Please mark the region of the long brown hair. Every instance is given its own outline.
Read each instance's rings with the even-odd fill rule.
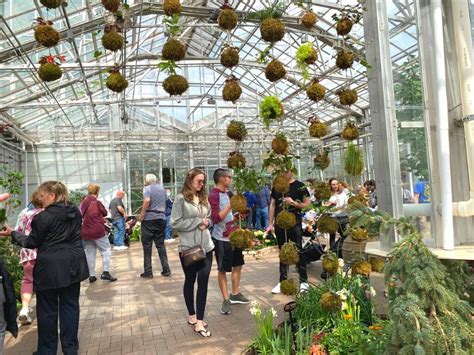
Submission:
[[[204,183],[201,190],[196,192],[196,194],[199,198],[199,202],[204,205],[208,205],[208,200],[206,192],[206,175],[204,171],[198,168],[194,168],[189,170],[186,176],[181,192],[186,201],[193,202],[194,198],[194,192],[192,188],[192,180],[198,175],[202,174],[204,177]]]
[[[47,181],[40,185],[37,190],[55,194],[55,202],[67,202],[68,198],[68,190],[66,186],[61,182],[57,181]]]

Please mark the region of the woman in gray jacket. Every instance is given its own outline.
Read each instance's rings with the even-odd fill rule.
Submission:
[[[171,213],[171,226],[178,234],[180,238],[180,242],[179,249],[181,262],[185,276],[185,280],[183,288],[183,292],[189,315],[188,323],[194,326],[194,330],[203,337],[210,337],[211,333],[207,329],[207,325],[203,322],[207,296],[208,283],[212,262],[212,251],[214,247],[208,228],[209,227],[210,207],[206,193],[206,177],[204,172],[199,169],[195,168],[188,171],[181,193],[176,196]],[[189,266],[184,266],[181,257],[181,252],[199,244],[201,244],[206,253],[206,259]],[[197,278],[196,310],[194,299],[194,287]]]

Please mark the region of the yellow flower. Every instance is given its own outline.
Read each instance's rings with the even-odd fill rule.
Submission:
[[[376,325],[369,326],[368,328],[371,330],[373,330],[378,331],[382,329],[382,326],[376,324]]]
[[[354,317],[350,314],[344,314],[343,317],[345,320],[350,320]]]

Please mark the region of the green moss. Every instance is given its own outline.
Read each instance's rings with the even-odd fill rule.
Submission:
[[[182,8],[179,0],[164,0],[163,7],[164,11],[167,16],[171,16],[176,14],[180,14],[180,13],[182,10]]]
[[[276,220],[276,225],[285,230],[291,229],[292,228],[296,225],[297,221],[295,216],[293,213],[283,210],[277,215]]]
[[[221,29],[229,31],[233,29],[237,26],[238,19],[237,15],[233,9],[222,9],[219,14],[218,21],[219,26]]]
[[[41,64],[38,71],[39,77],[44,81],[49,82],[57,80],[61,78],[62,76],[62,71],[59,65],[52,63],[44,63],[46,64]]]
[[[237,80],[229,80],[225,83],[222,94],[224,101],[230,101],[234,103],[239,99],[242,93],[242,90]]]
[[[326,89],[325,87],[317,82],[313,82],[312,84],[307,87],[306,92],[309,99],[315,102],[317,102],[321,100],[325,97]]]
[[[107,79],[106,84],[107,87],[111,90],[118,93],[123,92],[128,86],[128,82],[122,74],[117,72],[113,72],[115,73],[111,73]]]
[[[322,259],[322,263],[323,269],[326,272],[330,275],[332,275],[336,274],[339,269],[339,263],[337,255],[335,253],[329,252],[329,253],[324,255]]]
[[[247,130],[244,123],[240,121],[238,121],[232,120],[229,124],[227,128],[227,136],[232,139],[238,141],[242,141],[248,135]]]
[[[345,89],[338,93],[340,102],[343,105],[349,105],[349,106],[357,102],[358,98],[357,92],[355,90]]]
[[[328,131],[328,125],[322,122],[318,121],[312,122],[309,128],[309,132],[311,137],[321,138],[327,135]]]
[[[239,63],[239,52],[237,48],[233,47],[226,47],[222,52],[220,57],[220,61],[223,66],[227,68],[231,68],[235,66]]]
[[[262,38],[263,39],[268,42],[274,43],[283,39],[285,32],[285,26],[281,20],[274,18],[269,17],[263,20],[260,25],[260,30]]]
[[[308,11],[302,16],[301,20],[301,24],[304,28],[308,29],[312,29],[316,23],[317,19],[317,15],[312,11]]]
[[[293,296],[297,294],[298,290],[298,287],[295,281],[291,279],[286,279],[281,282],[280,285],[281,292],[285,295],[289,296]]]
[[[181,95],[190,87],[186,78],[180,75],[171,75],[163,81],[163,87],[166,92],[172,96],[175,95]]]
[[[124,40],[123,36],[119,33],[114,31],[110,31],[112,32],[105,33],[102,38],[102,44],[105,48],[114,52],[115,52],[122,49],[124,44]]]
[[[54,29],[55,28],[50,25],[38,25],[35,29],[34,35],[37,42],[48,48],[52,47],[58,44],[60,37],[59,32]]]
[[[290,185],[289,179],[285,176],[283,175],[279,175],[275,177],[275,178],[272,185],[275,190],[276,191],[282,194],[288,193]]]
[[[270,121],[279,118],[283,115],[284,111],[283,106],[280,101],[278,97],[274,96],[266,96],[259,104],[260,115],[266,127],[269,127]]]
[[[351,31],[353,24],[352,20],[347,17],[344,17],[337,21],[336,26],[336,30],[338,34],[339,35],[343,36],[348,34]]]
[[[364,260],[360,260],[362,261],[357,261],[353,263],[351,270],[353,275],[358,275],[369,276],[372,270],[371,265],[370,263]]]
[[[299,46],[296,53],[295,57],[297,65],[301,69],[303,77],[306,81],[309,77],[308,65],[316,62],[318,56],[316,51],[313,46],[312,42],[307,42]]]
[[[289,241],[282,245],[281,250],[280,248],[279,256],[280,262],[286,265],[290,265],[297,264],[299,261],[299,257],[298,250],[295,243],[293,241]]]
[[[286,75],[286,70],[281,62],[275,59],[268,64],[265,69],[265,76],[270,82],[274,82],[277,81],[282,78]]]
[[[178,61],[184,59],[184,58],[186,54],[186,49],[185,47],[179,40],[175,39],[169,39],[164,45],[162,51],[162,58],[165,60],[169,60]]]
[[[227,164],[230,169],[234,169],[243,168],[246,166],[246,161],[245,157],[241,154],[237,152],[232,152],[229,157],[227,161]]]
[[[237,229],[236,231],[232,232],[229,236],[229,241],[232,246],[232,247],[243,250],[247,249],[251,246],[251,242],[253,234],[251,231],[243,229]]]

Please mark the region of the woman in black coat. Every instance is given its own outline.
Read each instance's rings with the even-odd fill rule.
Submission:
[[[59,313],[62,353],[67,354],[77,354],[79,346],[78,337],[80,282],[88,277],[87,263],[84,251],[81,247],[81,237],[80,233],[82,220],[80,212],[77,207],[67,202],[68,194],[66,186],[62,182],[48,181],[39,186],[38,190],[41,201],[45,209],[33,218],[31,233],[27,236],[17,232],[8,227],[0,232],[0,236],[11,236],[13,243],[26,248],[37,248],[37,257],[34,269],[34,283],[37,300],[38,334],[38,343],[37,354],[56,354],[58,342],[58,313]]]

